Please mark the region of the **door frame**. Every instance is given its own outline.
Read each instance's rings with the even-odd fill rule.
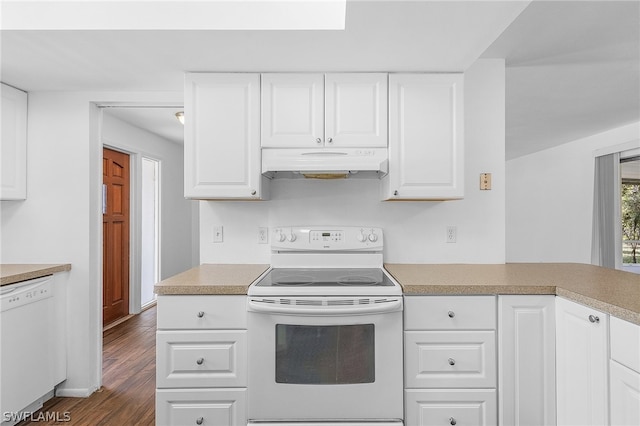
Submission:
[[[90,350],[87,358],[91,360],[89,367],[91,379],[86,391],[72,390],[64,390],[58,394],[62,396],[87,397],[102,386],[103,336],[102,313],[103,302],[102,294],[103,284],[102,280],[103,274],[102,247],[103,247],[102,222],[102,147],[106,146],[116,150],[127,151],[127,147],[115,141],[105,141],[102,135],[104,107],[123,106],[136,107],[181,107],[184,103],[182,93],[167,92],[158,94],[144,94],[141,98],[148,97],[146,101],[139,98],[136,94],[122,95],[123,101],[89,101],[88,107],[89,129],[89,192],[90,196],[89,211],[89,238],[90,242],[89,259],[90,292],[89,318]],[[135,258],[131,255],[134,251],[130,251],[130,262]],[[134,242],[135,238],[130,238],[130,244]],[[130,297],[130,306],[133,301]],[[149,158],[155,158],[152,154]]]

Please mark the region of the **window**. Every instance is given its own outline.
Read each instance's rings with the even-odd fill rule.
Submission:
[[[621,205],[622,239],[622,269],[628,271],[640,274],[640,155],[628,158],[621,158],[620,163],[621,187]]]

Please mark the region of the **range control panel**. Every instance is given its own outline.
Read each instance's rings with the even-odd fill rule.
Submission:
[[[292,226],[288,227],[274,227],[271,247],[273,251],[347,251],[352,250],[383,251],[383,236],[381,228],[373,227],[307,227]]]

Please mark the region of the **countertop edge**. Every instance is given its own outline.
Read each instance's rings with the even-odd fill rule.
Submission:
[[[4,276],[5,275],[0,276],[0,286],[8,285],[42,277],[56,273],[70,271],[71,269],[71,264],[2,264],[0,268],[13,267],[18,267],[23,268],[26,270]]]

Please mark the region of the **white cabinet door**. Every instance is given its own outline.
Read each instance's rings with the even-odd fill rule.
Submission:
[[[325,78],[325,98],[326,106],[325,129],[325,146],[348,147],[387,147],[387,73],[341,73],[339,74],[327,74]]]
[[[611,426],[635,426],[640,425],[640,373],[634,371],[612,360],[610,362],[611,396],[611,405],[610,409],[611,415]]]
[[[608,421],[608,379],[607,375],[608,355],[608,315],[591,308],[557,297],[556,302],[556,358],[557,380],[557,424],[588,426],[605,425]]]
[[[382,198],[386,200],[407,200],[416,199],[433,200],[462,198],[464,194],[464,156],[463,131],[464,127],[463,106],[463,74],[389,74],[389,174],[383,179]]]
[[[260,80],[258,74],[230,74],[188,73],[185,80],[185,142],[184,151],[185,173],[185,197],[196,199],[260,199],[265,197],[261,172],[260,139]]]
[[[0,191],[0,200],[26,200],[27,156],[26,146],[27,142],[27,93],[2,83],[0,88],[1,102],[1,122],[0,157],[1,162]]]
[[[499,416],[500,424],[518,426],[552,426],[556,424],[555,367],[555,296],[519,295],[517,296],[498,296],[498,304],[499,390]]]
[[[493,426],[497,424],[496,407],[496,389],[432,389],[416,390],[405,390],[405,426],[441,426],[454,425]]]
[[[346,147],[387,147],[387,73],[291,74],[262,74],[261,101],[261,147],[299,148]]]
[[[261,103],[261,147],[322,147],[324,143],[324,74],[277,74],[262,74]]]

